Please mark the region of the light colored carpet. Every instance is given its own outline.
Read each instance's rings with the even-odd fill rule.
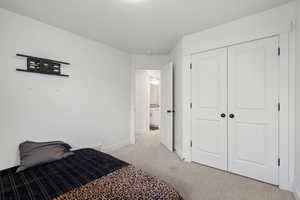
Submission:
[[[294,200],[292,193],[278,189],[277,187],[250,179],[211,168],[193,163],[187,163],[180,160],[175,153],[172,153],[166,150],[159,142],[159,134],[152,134],[145,136],[138,136],[136,144],[125,147],[117,151],[111,153],[112,155],[128,162],[138,167],[151,174],[156,176],[174,186],[183,197],[186,200]]]

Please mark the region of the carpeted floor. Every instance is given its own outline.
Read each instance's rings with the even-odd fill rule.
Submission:
[[[136,144],[121,149],[112,153],[112,155],[128,162],[158,177],[174,186],[181,194],[185,200],[294,200],[292,193],[281,190],[274,186],[243,177],[193,163],[187,163],[180,160],[175,153],[172,153],[166,150],[159,142],[159,134],[153,134],[145,136],[138,136]]]

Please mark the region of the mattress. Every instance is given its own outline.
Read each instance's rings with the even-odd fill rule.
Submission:
[[[152,176],[145,172],[125,162],[104,153],[91,149],[83,149],[74,151],[74,155],[61,160],[34,167],[19,173],[15,172],[17,167],[12,168],[0,171],[0,200],[135,200],[139,199],[150,200],[183,200],[178,192],[170,185],[156,177]]]

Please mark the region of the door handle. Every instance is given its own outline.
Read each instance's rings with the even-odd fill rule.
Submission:
[[[234,114],[230,114],[229,117],[233,119],[235,116]]]
[[[223,112],[220,116],[223,118],[227,117],[226,116],[225,112],[224,114]]]
[[[176,111],[168,110],[167,109],[167,113],[174,113]]]

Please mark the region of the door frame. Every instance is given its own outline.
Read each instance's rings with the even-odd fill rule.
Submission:
[[[135,101],[136,95],[136,75],[138,70],[154,70],[161,71],[161,68],[151,67],[138,67],[132,66],[131,73],[131,87],[130,92],[131,94],[130,99],[131,97],[130,104],[130,144],[135,144],[136,142],[136,125],[135,127],[136,121],[136,99]],[[150,131],[150,117],[148,116],[147,124],[149,125],[149,133]],[[149,111],[150,113],[150,108]],[[149,100],[150,102],[150,99]]]
[[[255,40],[251,40],[245,41],[231,45],[223,46],[216,48],[208,49],[204,51],[196,52],[184,56],[183,59],[184,87],[183,85],[184,95],[183,104],[184,108],[183,113],[183,132],[187,133],[189,134],[184,134],[183,145],[184,152],[182,156],[185,161],[191,162],[191,150],[190,143],[192,135],[191,128],[191,111],[190,107],[191,97],[191,74],[190,67],[192,54],[204,52],[245,43],[266,38],[277,36],[279,37],[279,45],[281,49],[281,52],[279,64],[279,100],[281,104],[281,109],[279,113],[279,127],[278,132],[279,136],[278,141],[279,145],[278,147],[279,157],[281,162],[278,171],[278,182],[281,189],[292,191],[293,185],[295,154],[295,31],[291,31],[286,33],[276,34],[265,37],[256,38]]]

